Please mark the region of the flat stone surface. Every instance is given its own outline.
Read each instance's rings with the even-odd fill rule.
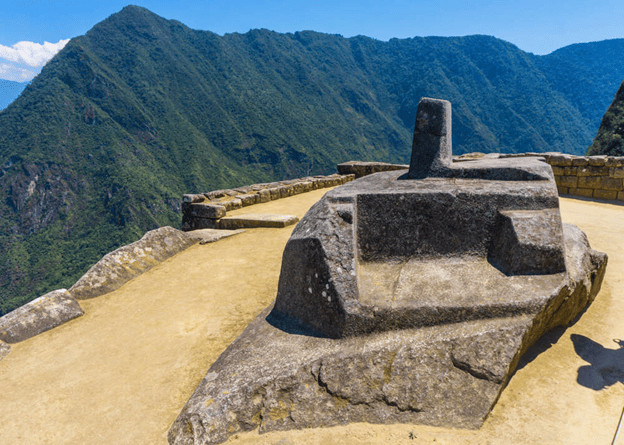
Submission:
[[[7,343],[17,343],[49,330],[84,314],[76,299],[72,297],[66,289],[60,289],[46,294],[16,309],[0,318],[0,340]],[[3,350],[0,346],[0,356]]]
[[[194,239],[198,240],[201,245],[210,243],[215,242],[221,239],[239,234],[245,231],[240,229],[236,230],[207,229],[199,229],[201,230],[196,230],[185,232],[188,236]]]
[[[234,216],[227,216],[219,220],[219,228],[221,229],[232,230],[244,228],[281,228],[296,224],[299,220],[298,216],[292,215],[273,214],[253,213],[241,214]]]
[[[197,239],[192,238],[186,233],[171,227],[162,227],[148,232],[139,240],[109,253],[87,271],[70,289],[71,294],[77,299],[85,299],[97,297],[117,289],[135,277],[145,272],[166,259],[178,253],[196,243]]]

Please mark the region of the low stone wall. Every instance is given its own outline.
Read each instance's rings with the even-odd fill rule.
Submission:
[[[228,211],[256,204],[263,203],[323,188],[338,186],[355,179],[355,174],[334,174],[327,176],[316,176],[263,184],[258,184],[230,189],[213,191],[201,194],[187,194],[183,195],[182,211],[183,215],[182,224],[182,230],[187,231],[202,229],[226,229],[230,227],[221,227],[220,220],[227,215]]]

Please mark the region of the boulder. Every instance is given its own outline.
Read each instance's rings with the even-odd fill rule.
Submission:
[[[147,232],[141,239],[135,242],[121,247],[114,251],[109,253],[87,271],[70,289],[71,294],[78,300],[97,297],[119,288],[127,282],[150,269],[161,262],[195,244],[198,240],[179,230],[166,226]]]
[[[49,330],[84,314],[76,299],[65,289],[59,289],[46,294],[16,309],[0,318],[0,341],[8,343],[17,343]],[[9,352],[0,344],[0,356]]]

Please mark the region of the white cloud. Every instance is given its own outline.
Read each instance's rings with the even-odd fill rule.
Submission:
[[[21,82],[30,80],[40,72],[41,68],[69,42],[68,38],[55,43],[45,42],[43,44],[25,41],[18,42],[11,47],[0,45],[0,79],[12,80]]]

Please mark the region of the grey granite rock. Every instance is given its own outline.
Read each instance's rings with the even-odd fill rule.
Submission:
[[[97,297],[117,289],[133,278],[145,272],[161,262],[195,244],[198,240],[179,230],[169,227],[162,227],[148,232],[139,240],[109,253],[87,271],[70,289],[71,294],[78,300]]]
[[[388,331],[336,340],[325,337],[296,320],[278,316],[268,308],[253,321],[243,333],[215,362],[178,417],[169,432],[169,443],[179,445],[222,443],[233,434],[258,428],[260,432],[329,426],[354,422],[387,423],[411,423],[468,428],[478,428],[486,417],[515,368],[520,357],[544,332],[571,321],[597,295],[606,267],[606,255],[591,250],[583,233],[574,226],[564,225],[568,274],[557,274],[560,280],[539,303],[540,307],[530,313],[521,312],[507,316],[455,322],[420,328]]]
[[[212,366],[169,432],[170,444],[220,443],[236,432],[259,428],[260,432],[341,424],[350,422],[411,423],[470,428],[480,427],[528,347],[550,329],[571,322],[597,295],[606,269],[607,255],[592,250],[580,229],[561,223],[556,185],[550,166],[536,158],[488,158],[452,163],[450,147],[450,103],[426,98],[419,104],[410,171],[389,171],[366,176],[327,193],[299,222],[285,248],[275,304],[260,315]]]
[[[46,294],[16,309],[0,318],[0,340],[7,343],[17,343],[49,330],[84,314],[76,299],[65,289],[60,289]]]

